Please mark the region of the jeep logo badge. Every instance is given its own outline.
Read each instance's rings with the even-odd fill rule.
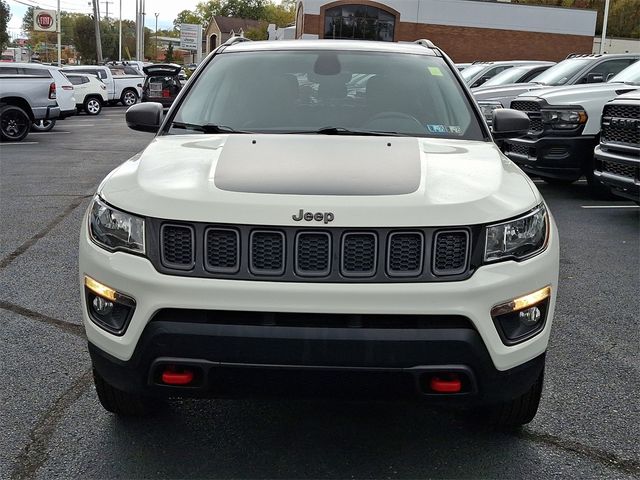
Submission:
[[[318,212],[314,213],[310,212],[306,212],[302,209],[300,209],[297,215],[292,215],[292,219],[295,221],[300,221],[304,220],[309,222],[314,220],[319,222],[321,221],[325,224],[331,223],[334,219],[334,214],[331,212]]]

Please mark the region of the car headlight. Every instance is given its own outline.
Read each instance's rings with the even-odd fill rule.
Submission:
[[[495,110],[504,108],[500,102],[479,102],[479,105],[484,116],[487,122],[491,123],[493,118],[493,113]]]
[[[95,243],[104,248],[111,251],[120,250],[129,251],[134,253],[145,254],[144,230],[145,228],[144,219],[138,217],[118,210],[104,203],[99,197],[95,197],[90,208],[88,222],[89,234],[91,238]]]
[[[507,222],[486,227],[486,238],[484,262],[492,262],[500,260],[512,259],[521,260],[532,256],[544,250],[547,244],[549,232],[549,223],[548,214],[545,207],[542,205],[533,211],[517,219]]]
[[[541,113],[543,123],[549,124],[552,128],[559,129],[573,129],[587,122],[588,116],[586,112],[580,109],[559,109],[555,110],[542,110]]]

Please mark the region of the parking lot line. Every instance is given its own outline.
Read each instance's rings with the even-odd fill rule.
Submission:
[[[39,132],[35,131],[30,133],[32,135],[36,134],[39,135],[62,134],[69,134],[72,132],[64,131],[57,131]],[[21,142],[24,143],[26,142]]]
[[[629,208],[633,208],[637,209],[640,208],[640,206],[638,205],[590,205],[584,206],[584,205],[580,208],[587,209],[602,209]]]
[[[23,142],[10,142],[4,143],[3,142],[2,147],[6,146],[17,145],[28,145],[37,144],[40,142],[27,142],[21,141]]]

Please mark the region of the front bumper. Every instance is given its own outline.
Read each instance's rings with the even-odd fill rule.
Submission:
[[[627,147],[626,150],[619,150],[613,151],[608,148],[604,148],[597,146],[595,150],[595,165],[594,176],[598,178],[602,184],[608,186],[615,195],[640,203],[640,149],[632,147]]]
[[[504,154],[527,173],[544,177],[566,180],[576,180],[589,171],[593,170],[593,151],[597,143],[597,137],[590,135],[578,135],[580,136],[564,137],[548,136],[536,138],[532,137],[519,139],[509,139],[504,142]]]

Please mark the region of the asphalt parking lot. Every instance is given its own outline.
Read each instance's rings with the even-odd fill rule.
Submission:
[[[77,280],[77,240],[81,218],[98,183],[111,169],[143,148],[154,136],[127,129],[122,107],[112,107],[95,117],[80,115],[61,122],[49,133],[32,134],[21,144],[0,144],[0,379],[0,478],[434,478],[640,478],[639,422],[640,346],[640,209],[630,202],[592,200],[583,181],[568,187],[539,185],[558,223],[561,237],[560,290],[541,407],[534,421],[517,434],[500,433],[471,425],[451,412],[405,403],[286,400],[217,400],[173,402],[165,413],[151,420],[122,421],[103,410],[96,399],[80,316]]]

